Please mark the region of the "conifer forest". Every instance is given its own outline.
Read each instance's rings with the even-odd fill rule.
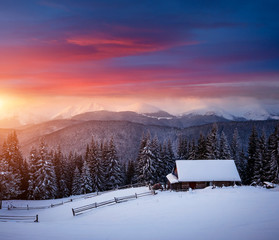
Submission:
[[[58,145],[56,149],[49,148],[42,137],[38,148],[32,147],[28,158],[24,158],[21,151],[16,131],[9,134],[1,149],[0,170],[0,199],[48,199],[59,198],[88,193],[116,189],[124,185],[143,183],[152,185],[156,183],[167,184],[166,175],[172,172],[175,166],[175,160],[218,159],[234,159],[243,185],[260,185],[265,181],[278,183],[279,147],[279,130],[277,126],[268,137],[264,131],[258,133],[255,127],[251,130],[248,149],[245,151],[242,145],[237,128],[235,128],[231,143],[223,131],[218,135],[218,124],[214,124],[206,136],[200,133],[198,141],[179,135],[175,150],[172,142],[168,139],[159,139],[148,132],[143,133],[142,138],[138,142],[138,154],[136,159],[131,159],[127,163],[118,158],[118,150],[115,145],[113,137],[104,141],[97,141],[92,137],[91,143],[84,146],[84,155],[73,152],[63,153]]]

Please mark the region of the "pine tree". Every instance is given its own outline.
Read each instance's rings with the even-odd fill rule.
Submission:
[[[29,161],[30,166],[29,171],[28,191],[28,199],[35,199],[35,185],[36,175],[35,175],[38,168],[38,155],[37,150],[33,147],[32,147],[30,152]]]
[[[170,139],[168,139],[167,144],[166,152],[167,160],[167,174],[168,174],[173,171],[173,170],[175,166],[175,157]],[[165,174],[164,178],[166,176]]]
[[[191,160],[196,160],[197,158],[197,153],[195,141],[193,138],[190,144],[189,142],[189,155],[188,159]]]
[[[239,172],[240,170],[240,155],[239,157],[240,153],[240,141],[238,131],[236,127],[233,134],[233,137],[231,145],[231,156],[232,158],[235,162],[236,166]]]
[[[229,145],[227,139],[227,138],[224,132],[222,131],[220,139],[219,154],[219,159],[231,159],[231,155]]]
[[[243,147],[242,150],[239,154],[239,163],[237,168],[241,179],[243,184],[249,184],[248,180],[247,169],[248,168],[247,165],[247,161],[248,157],[246,156]]]
[[[101,191],[105,189],[104,183],[105,179],[105,170],[103,165],[102,164],[102,147],[100,147],[97,141],[96,143],[93,138],[90,145],[90,149],[88,158],[88,162],[91,174],[92,180],[92,187],[93,191]]]
[[[200,136],[198,140],[197,152],[196,155],[197,159],[201,159],[199,160],[205,159],[207,158],[206,143],[206,141],[202,133],[200,133]]]
[[[35,199],[50,199],[55,197],[57,192],[56,178],[53,164],[53,160],[50,155],[48,151],[48,149],[44,141],[45,140],[41,140],[39,148],[38,155],[35,177],[35,184],[34,195]]]
[[[263,181],[276,182],[278,182],[278,139],[277,135],[278,131],[278,127],[276,127],[274,132],[269,136],[268,141],[267,151],[266,156],[263,162]]]
[[[18,196],[21,192],[19,189],[20,179],[13,173],[11,168],[6,159],[2,157],[0,159],[0,201],[3,199],[9,199]]]
[[[4,160],[9,164],[9,168],[12,173],[14,178],[17,183],[18,184],[16,189],[14,189],[15,191],[12,195],[12,197],[16,198],[17,197],[26,198],[26,193],[28,182],[28,178],[25,174],[25,167],[23,158],[19,148],[19,144],[17,136],[15,131],[8,135],[7,140],[3,145],[2,157],[6,159]]]
[[[146,136],[143,134],[140,145],[139,152],[137,157],[135,169],[136,169],[136,178],[138,182],[143,182],[145,181],[144,178],[142,171],[142,170],[144,167],[145,162],[144,161],[143,151],[147,144],[147,141],[150,141],[150,134],[147,134]]]
[[[219,154],[219,150],[218,145],[219,147],[218,140],[218,129],[217,124],[214,124],[210,133],[208,134],[206,143],[207,159],[218,159]]]
[[[256,184],[260,184],[262,176],[262,163],[259,154],[259,141],[257,132],[255,127],[253,127],[252,132],[249,138],[248,157],[247,174],[247,178],[248,184],[254,183]]]
[[[177,153],[178,159],[188,159],[188,143],[186,138],[184,138],[180,135],[178,139],[178,148]]]
[[[55,170],[57,190],[56,196],[59,198],[63,197],[64,193],[63,195],[62,190],[63,192],[61,184],[63,181],[62,177],[62,173],[63,165],[62,167],[63,156],[62,154],[60,144],[55,152],[54,151],[53,158],[54,170]]]
[[[73,195],[78,195],[82,194],[82,190],[81,187],[82,183],[82,179],[80,171],[77,166],[74,171],[73,180],[72,187],[71,191]]]
[[[85,194],[88,193],[92,192],[92,188],[93,182],[90,171],[89,167],[86,161],[85,160],[83,166],[82,170],[81,183],[80,189],[81,187],[81,193]]]
[[[65,160],[66,164],[64,164],[64,174],[63,178],[65,182],[65,184],[67,188],[68,194],[69,196],[72,195],[72,187],[74,175],[75,168],[77,167],[75,159],[78,157],[77,154],[73,154],[70,150],[70,152],[67,156]]]
[[[160,160],[160,146],[159,141],[157,136],[155,136],[152,140],[150,145],[150,149],[152,153],[153,157],[153,160],[152,158],[154,169],[155,169],[153,177],[153,183],[160,182],[161,179],[163,174],[164,174],[164,166],[162,160],[161,158]]]
[[[126,184],[134,184],[136,182],[135,173],[135,166],[134,161],[128,161],[128,163],[126,173]]]
[[[141,167],[142,165],[142,169],[139,170],[139,181],[151,184],[154,184],[157,179],[156,171],[155,166],[156,162],[155,161],[155,157],[152,151],[150,139],[147,139],[145,146],[140,153],[140,155],[139,162]]]
[[[114,189],[121,185],[123,181],[122,176],[121,168],[120,167],[120,163],[118,159],[117,153],[113,138],[111,138],[109,143],[107,155],[107,160],[108,164],[107,169],[107,179],[108,189]]]
[[[59,186],[60,188],[59,192],[61,197],[66,197],[70,196],[71,189],[68,186],[68,182],[67,184],[68,179],[67,175],[70,174],[73,174],[73,172],[71,173],[71,171],[68,171],[69,167],[68,166],[70,163],[67,162],[64,156],[63,157],[60,162],[61,166],[61,174],[59,182]]]

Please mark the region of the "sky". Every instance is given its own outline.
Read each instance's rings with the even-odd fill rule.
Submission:
[[[127,110],[134,104],[143,103],[152,105],[175,114],[186,112],[195,109],[216,107],[235,112],[240,107],[247,109],[257,106],[273,111],[279,110],[279,2],[275,0],[232,1],[138,0],[104,0],[100,1],[90,0],[24,0],[0,1],[0,114],[19,113],[24,111],[53,114],[72,104],[95,103],[109,110]]]

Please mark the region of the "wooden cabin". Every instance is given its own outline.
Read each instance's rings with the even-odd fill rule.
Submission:
[[[236,183],[240,183],[241,181],[240,177],[235,164],[234,160],[176,160],[176,166],[174,172],[167,175],[167,178],[171,189],[179,190],[198,189],[204,188],[208,186],[231,186]]]

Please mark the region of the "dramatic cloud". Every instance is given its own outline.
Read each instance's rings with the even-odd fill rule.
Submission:
[[[202,99],[248,98],[264,104],[275,102],[279,99],[279,32],[278,3],[274,1],[179,1],[130,1],[126,0],[116,1],[109,0],[101,1],[76,1],[30,0],[24,1],[16,0],[0,2],[0,28],[1,32],[0,43],[0,94],[23,97],[52,97],[57,96],[107,99],[141,100],[160,103],[167,105],[174,100],[178,103],[185,99],[201,104]],[[185,111],[191,107],[185,103]]]

